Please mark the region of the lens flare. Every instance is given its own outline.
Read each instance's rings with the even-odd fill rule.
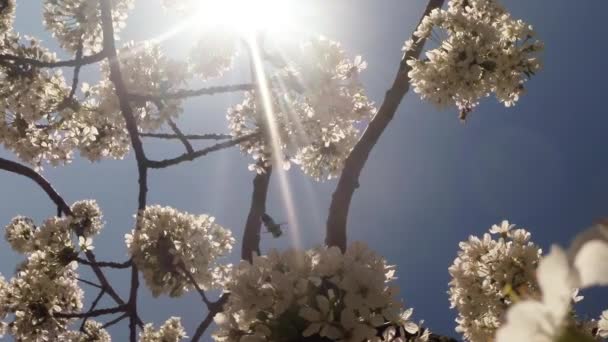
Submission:
[[[269,86],[258,45],[254,35],[250,35],[247,40],[249,48],[260,100],[265,116],[266,124],[268,129],[275,169],[279,179],[279,185],[284,209],[287,214],[287,218],[290,230],[288,230],[292,244],[297,248],[301,248],[301,242],[300,231],[298,225],[298,220],[291,189],[287,176],[286,170],[282,167],[284,162],[281,156],[283,155],[281,138],[279,133],[279,129],[276,122],[274,112]]]

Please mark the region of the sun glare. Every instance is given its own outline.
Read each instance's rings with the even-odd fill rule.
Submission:
[[[195,18],[201,25],[208,26],[222,26],[237,30],[243,33],[251,33],[259,31],[275,31],[286,28],[284,27],[290,24],[290,19],[293,13],[293,8],[288,4],[292,1],[286,0],[215,0],[211,1],[202,1]]]

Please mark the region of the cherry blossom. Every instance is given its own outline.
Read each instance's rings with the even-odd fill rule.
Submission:
[[[216,263],[219,257],[227,254],[232,248],[234,241],[230,231],[215,223],[215,219],[207,215],[194,215],[178,211],[170,207],[148,206],[140,215],[138,219],[139,229],[135,229],[125,236],[127,246],[134,262],[143,273],[146,284],[155,296],[162,294],[167,294],[173,297],[180,296],[186,291],[193,288],[192,280],[196,281],[197,285],[204,289],[220,286],[224,280],[221,279],[228,266]]]
[[[515,19],[501,6],[494,0],[449,1],[449,10],[436,9],[422,21],[415,34],[418,40],[432,36],[435,28],[442,30],[447,38],[436,42],[438,46],[426,52],[426,58],[409,60],[408,64],[411,68],[409,75],[415,92],[423,98],[442,108],[455,105],[460,111],[460,117],[463,121],[469,112],[477,105],[480,99],[493,93],[500,102],[507,106],[513,106],[524,92],[524,82],[542,68],[537,55],[543,48],[542,43],[534,39],[535,34],[531,26],[520,20]],[[407,42],[404,48],[405,52],[411,48],[413,42]]]
[[[307,251],[293,250],[282,252],[273,250],[264,256],[255,256],[252,263],[243,260],[233,271],[232,276],[226,287],[230,296],[222,314],[215,317],[219,328],[213,336],[216,341],[262,341],[295,340],[301,337],[317,336],[329,338],[336,341],[376,341],[377,330],[392,324],[413,333],[418,331],[417,325],[409,321],[411,310],[403,311],[401,303],[395,298],[396,290],[390,283],[394,278],[394,267],[386,264],[385,260],[370,250],[363,243],[353,243],[343,255],[338,248],[318,248]]]
[[[460,251],[449,271],[452,278],[449,291],[451,307],[458,310],[457,326],[456,330],[463,333],[465,339],[473,342],[490,340],[501,323],[501,319],[509,306],[518,298],[538,295],[538,287],[536,283],[534,274],[541,255],[541,249],[530,241],[531,234],[523,229],[514,229],[514,225],[505,220],[501,224],[492,226],[490,233],[499,235],[498,239],[494,239],[491,234],[485,233],[482,239],[471,235],[468,241],[460,243]]]
[[[181,323],[180,318],[175,317],[171,317],[161,326],[159,330],[155,330],[152,324],[146,324],[142,333],[141,332],[139,342],[178,342],[183,339],[187,337],[184,329]]]
[[[271,132],[265,110],[257,91],[247,93],[243,102],[229,109],[228,114],[229,128],[234,136],[260,132],[259,138],[241,143],[241,149],[252,156],[257,162],[254,169],[260,172],[264,169],[260,165],[269,166],[272,162],[273,144],[273,133],[279,136],[281,154],[278,159],[285,160],[288,167],[290,160],[299,165],[303,172],[317,180],[336,178],[342,168],[344,161],[358,139],[359,132],[358,125],[370,118],[376,112],[372,102],[368,100],[358,78],[359,74],[367,65],[358,57],[351,61],[339,44],[323,37],[306,41],[294,48],[283,51],[280,59],[267,57],[267,76],[271,84],[271,99],[275,124],[278,132]]]
[[[608,271],[605,261],[608,256],[608,238],[598,239],[595,233],[599,232],[604,234],[608,231],[608,227],[599,225],[582,235],[583,241],[579,238],[568,253],[557,246],[553,246],[550,253],[541,259],[537,272],[538,281],[542,294],[541,299],[529,299],[518,302],[509,309],[506,316],[506,323],[496,333],[496,342],[519,341],[551,342],[560,341],[593,341],[592,336],[586,334],[585,330],[576,329],[576,325],[570,313],[573,289],[599,285],[604,286],[608,285]]]
[[[81,45],[84,52],[99,51],[101,48],[102,39],[101,12],[98,1],[80,0],[64,0],[60,1],[52,0],[44,0],[44,23],[46,27],[60,43],[62,47],[72,52],[78,51]],[[117,34],[124,27],[127,18],[128,10],[133,7],[134,0],[112,0],[112,18],[114,22],[114,30]]]

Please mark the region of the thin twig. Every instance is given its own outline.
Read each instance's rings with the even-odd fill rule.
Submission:
[[[103,289],[103,287],[101,285],[97,284],[85,279],[80,278],[76,278],[76,280],[77,280],[91,286],[96,288],[104,290]]]
[[[85,265],[92,266],[94,265],[98,267],[105,267],[119,269],[129,268],[131,266],[132,262],[131,260],[121,263],[113,262],[107,262],[97,261],[93,263],[91,261],[80,258],[76,258],[77,262]]]
[[[49,62],[41,61],[36,59],[6,54],[0,54],[0,62],[13,62],[10,64],[17,65],[27,65],[35,67],[44,68],[74,67],[92,64],[96,63],[101,61],[107,57],[107,53],[102,50],[102,51],[91,55],[85,56],[79,59],[60,61]]]
[[[183,135],[186,139],[191,140],[221,140],[230,139],[233,137],[228,134],[222,134],[212,133],[210,134],[199,134],[201,135],[193,134],[185,134]],[[178,135],[174,134],[158,133],[140,133],[141,137],[151,138],[166,139],[170,140],[173,139],[179,139]]]
[[[79,64],[74,68],[72,86],[69,94],[68,97],[69,100],[72,100],[75,94],[79,81],[79,76],[80,70],[82,66],[83,65]],[[83,39],[81,38],[78,48],[76,52],[75,60],[78,62],[82,61],[83,49]]]
[[[347,240],[346,234],[348,213],[353,194],[359,185],[359,177],[370,153],[394,115],[400,103],[410,87],[408,74],[410,67],[407,63],[408,59],[420,57],[425,41],[412,37],[416,43],[403,57],[392,86],[386,93],[384,100],[376,114],[346,160],[337,187],[333,194],[327,221],[326,234],[326,245],[331,246],[336,246],[345,252]],[[420,21],[433,10],[442,7],[444,0],[430,0]]]
[[[87,312],[81,313],[65,313],[59,312],[53,313],[53,317],[64,318],[82,318],[97,317],[126,311],[128,307],[126,306],[117,306],[117,307],[102,309],[92,310]]]
[[[260,256],[260,247],[259,249],[262,221],[262,217],[266,210],[266,200],[272,171],[272,167],[266,167],[263,173],[256,174],[253,181],[253,190],[251,200],[250,208],[243,234],[241,253],[241,258],[250,262],[252,262],[253,254],[256,253]]]
[[[92,303],[90,308],[88,311],[88,312],[92,312],[96,307],[101,299],[105,293],[106,292],[102,289]],[[79,330],[83,332],[84,331],[84,327],[88,318],[89,317],[85,317],[82,322],[80,327]]]
[[[207,306],[208,308],[213,305],[213,303],[209,301],[203,289],[201,288],[196,280],[189,270],[187,270],[185,266],[181,263],[180,267],[185,274],[186,276],[193,285],[200,295],[203,301]]]
[[[35,182],[42,188],[61,211],[67,215],[71,215],[71,211],[70,208],[64,200],[44,177],[34,170],[27,166],[2,158],[0,158],[0,169],[27,177]]]
[[[169,118],[167,121],[168,124],[173,131],[178,137],[178,138],[182,143],[186,149],[187,153],[191,154],[195,152],[191,144],[188,140],[184,135],[177,125],[173,120]]]
[[[214,316],[221,311],[224,305],[228,299],[228,294],[224,293],[213,306],[210,307],[208,312],[204,320],[200,323],[195,332],[190,342],[195,342],[199,341],[201,337],[213,321]]]
[[[235,84],[233,85],[215,86],[198,89],[188,90],[190,89],[179,90],[161,95],[137,94],[128,94],[128,96],[131,101],[143,102],[148,101],[153,102],[171,99],[179,99],[207,95],[211,95],[241,91],[249,91],[254,89],[254,84]]]
[[[153,160],[147,160],[147,166],[150,168],[157,169],[166,168],[170,166],[176,165],[186,161],[193,161],[193,160],[206,155],[213,152],[232,147],[241,143],[247,141],[256,137],[259,133],[256,132],[239,137],[232,140],[216,144],[206,148],[196,151],[192,153],[186,153],[174,158],[157,161]]]
[[[124,314],[104,324],[104,325],[100,328],[105,329],[113,325],[118,323],[124,319],[125,318],[129,317],[129,315],[128,313],[124,313]]]

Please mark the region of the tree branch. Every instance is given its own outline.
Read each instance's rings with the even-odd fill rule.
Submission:
[[[272,167],[266,167],[264,173],[256,174],[253,181],[253,190],[250,208],[243,235],[241,254],[241,258],[250,262],[252,262],[253,254],[256,253],[260,256],[260,240],[262,221],[262,216],[266,211],[266,200],[272,171]]]
[[[228,93],[240,91],[247,91],[255,89],[253,84],[233,84],[235,85],[215,86],[191,90],[186,89],[182,90],[178,90],[172,93],[168,93],[161,95],[137,94],[128,94],[129,99],[132,101],[143,102],[147,101],[154,102],[170,99],[180,99],[205,95],[213,95],[223,93]]]
[[[200,323],[195,332],[190,342],[198,342],[204,333],[213,321],[214,316],[223,309],[223,305],[227,302],[229,294],[224,293],[213,306],[209,307],[209,311],[206,316],[204,320]]]
[[[186,161],[193,161],[193,160],[206,155],[213,152],[232,147],[246,141],[258,136],[259,133],[255,132],[255,133],[248,134],[228,141],[216,144],[201,150],[196,151],[192,153],[187,153],[183,154],[178,157],[174,158],[157,161],[153,160],[147,160],[147,166],[150,168],[157,169],[166,168],[170,166],[176,165]]]
[[[107,57],[107,52],[103,50],[101,52],[93,54],[88,56],[84,56],[78,60],[78,58],[71,60],[60,61],[50,62],[46,62],[31,58],[17,56],[5,54],[0,54],[0,62],[11,62],[15,65],[27,65],[35,67],[44,68],[74,67],[92,64],[96,63],[101,61]]]
[[[129,307],[122,305],[124,306],[119,306],[111,308],[92,310],[82,313],[63,313],[59,312],[53,313],[53,317],[64,318],[84,318],[97,317],[121,312],[125,312]]]
[[[45,178],[37,172],[29,167],[0,157],[0,169],[24,176],[32,180],[42,188],[61,211],[67,215],[71,215],[71,211],[70,208],[65,201]]]
[[[233,137],[228,134],[220,134],[212,133],[210,134],[203,134],[199,135],[195,134],[185,134],[183,135],[186,139],[191,140],[221,140],[230,139]],[[178,135],[174,134],[158,133],[140,133],[141,137],[151,138],[166,139],[170,140],[173,139],[179,139]]]
[[[92,312],[96,307],[101,299],[105,293],[106,292],[102,289],[92,303],[90,308],[88,311],[88,312]],[[89,317],[85,317],[83,320],[79,329],[80,331],[84,331],[84,327],[88,318]]]
[[[100,0],[101,17],[103,36],[103,50],[107,52],[110,66],[110,80],[114,85],[119,102],[120,109],[126,124],[126,128],[129,134],[137,162],[139,180],[138,211],[136,229],[140,228],[139,222],[140,218],[140,213],[146,208],[147,192],[147,181],[148,171],[147,160],[139,134],[136,120],[129,102],[129,96],[122,77],[120,66],[117,56],[117,52],[115,44],[111,0]],[[138,271],[136,265],[132,263],[131,276],[131,285],[128,304],[129,312],[129,317],[130,341],[135,342],[137,337],[136,326],[138,321],[137,306],[137,292],[139,285]]]
[[[132,263],[131,259],[127,261],[122,263],[112,262],[102,262],[98,261],[94,262],[80,258],[76,258],[76,261],[79,263],[90,266],[105,267],[118,269],[122,269],[131,267]]]
[[[346,230],[348,213],[353,194],[359,185],[359,177],[370,153],[392,119],[400,103],[410,87],[408,73],[411,69],[407,64],[408,59],[420,57],[425,41],[412,36],[415,42],[411,49],[407,51],[402,59],[392,86],[386,93],[383,103],[363,134],[347,158],[331,202],[326,230],[326,246],[336,246],[345,252],[347,241]],[[433,10],[442,7],[444,0],[430,0],[420,21]]]
[[[188,140],[184,135],[175,122],[169,118],[167,122],[180,141],[181,141],[185,148],[188,154],[190,154],[194,153],[194,150],[191,144]]]

